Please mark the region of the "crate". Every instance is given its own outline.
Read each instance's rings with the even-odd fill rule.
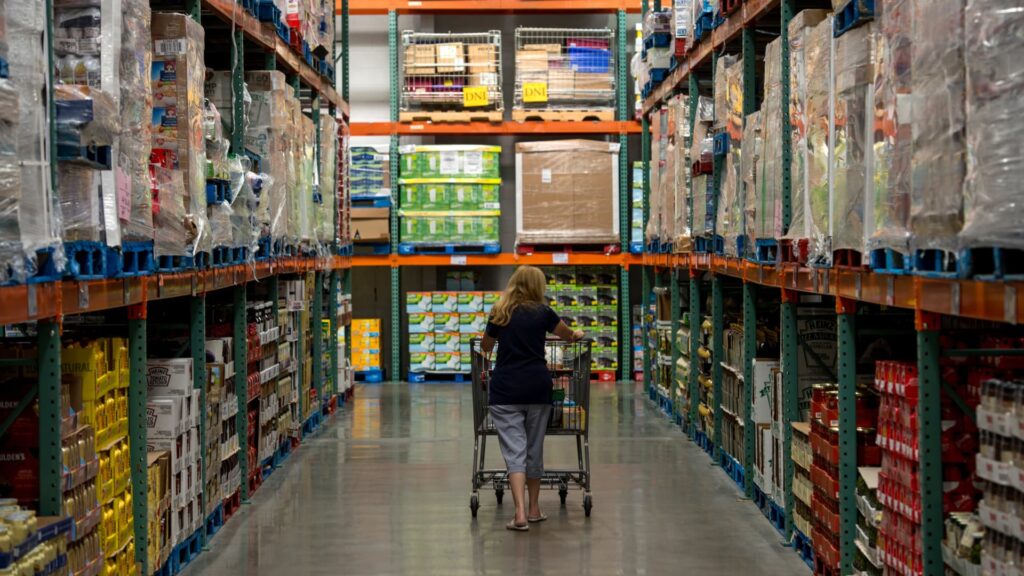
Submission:
[[[614,112],[616,103],[616,63],[619,56],[615,50],[615,33],[609,29],[530,28],[520,27],[515,32],[515,47],[516,69],[513,119],[534,120],[536,116],[523,116],[524,112],[565,110],[576,111],[589,111],[591,116],[599,116],[602,111]],[[538,117],[542,120],[560,119]]]
[[[443,122],[467,122],[477,120],[500,121],[503,109],[501,32],[493,31],[476,33],[429,33],[406,31],[402,33],[399,82],[400,96],[400,120],[404,122],[420,121]]]

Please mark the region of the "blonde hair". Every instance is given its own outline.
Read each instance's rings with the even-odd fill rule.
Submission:
[[[524,265],[517,268],[511,277],[506,289],[491,311],[490,321],[499,326],[506,326],[510,321],[513,313],[520,305],[533,306],[544,304],[544,299],[546,280],[544,273],[538,268]]]

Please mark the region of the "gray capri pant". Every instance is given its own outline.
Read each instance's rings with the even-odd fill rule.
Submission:
[[[500,448],[506,463],[508,473],[525,472],[528,479],[540,479],[544,474],[543,459],[543,452],[545,433],[552,410],[551,404],[529,404],[527,405],[490,405],[490,413],[498,436]]]

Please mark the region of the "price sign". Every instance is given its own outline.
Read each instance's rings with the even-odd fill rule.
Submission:
[[[547,83],[525,83],[523,86],[523,101],[529,103],[544,102],[548,102]]]
[[[453,255],[450,259],[450,264],[457,266],[463,266],[467,265],[467,257],[463,255]]]
[[[463,103],[465,108],[487,106],[489,103],[488,88],[485,86],[480,86],[476,87],[463,87]]]
[[[552,256],[552,264],[568,264],[569,260],[569,255],[566,253],[553,253]]]

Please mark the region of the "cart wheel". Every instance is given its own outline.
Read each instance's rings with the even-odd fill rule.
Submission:
[[[585,512],[585,516],[589,518],[591,516],[592,502],[592,498],[590,494],[584,495],[584,502],[583,504]]]
[[[502,504],[504,494],[504,490],[496,490],[495,493],[496,500],[498,505]]]
[[[475,494],[471,496],[470,502],[470,506],[472,517],[476,518],[479,507],[479,497]]]
[[[561,505],[564,508],[566,504],[567,494],[568,496],[568,490],[563,488],[559,490],[559,494]]]

